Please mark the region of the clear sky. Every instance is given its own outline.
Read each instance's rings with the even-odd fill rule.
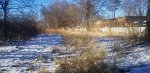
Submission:
[[[42,5],[43,6],[47,6],[56,1],[60,1],[58,0],[36,0],[37,4],[39,5],[38,10],[40,11]],[[122,10],[117,10],[116,15],[116,17],[119,17],[124,16],[122,12],[120,11]],[[113,17],[111,12],[108,11],[108,12],[103,15],[107,18],[109,18]],[[71,0],[67,0],[65,1],[72,2],[72,0]],[[38,13],[40,14],[40,12]]]
[[[39,18],[41,18],[41,13],[40,13],[40,9],[42,8],[42,6],[47,6],[56,1],[60,1],[60,0],[36,0],[37,8],[38,9]],[[113,18],[113,13],[108,10],[105,13],[102,14],[105,18]],[[119,9],[116,11],[116,17],[122,17],[125,16],[124,13],[121,9]],[[72,0],[65,0],[71,3],[72,2]],[[62,1],[62,0],[61,1]]]

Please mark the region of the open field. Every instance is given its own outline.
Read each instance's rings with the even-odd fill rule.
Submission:
[[[46,29],[45,31],[46,33],[57,34],[73,34],[77,35],[75,34],[81,35],[82,34],[91,36],[95,37],[99,37],[104,36],[104,37],[111,36],[127,36],[125,37],[131,36],[137,34],[141,34],[139,35],[144,34],[145,30],[145,27],[114,27],[108,28],[110,27],[106,27],[104,28],[93,28],[89,31],[85,31],[87,30],[84,28],[70,29]]]
[[[64,34],[77,35],[86,35],[96,37],[101,36],[101,33],[89,31],[87,31],[84,29],[78,29],[74,30],[68,29],[67,30],[63,29],[46,29],[45,31],[46,33],[55,34]]]

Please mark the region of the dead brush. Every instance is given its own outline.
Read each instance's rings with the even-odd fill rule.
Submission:
[[[44,33],[45,32],[46,33],[55,34],[59,34],[62,33],[60,32],[64,30],[60,29],[45,29]]]
[[[60,67],[57,67],[55,73],[118,73],[117,70],[118,72],[116,65],[108,65],[105,61],[106,56],[106,52],[104,47],[101,47],[97,45],[96,44],[93,40],[94,40],[93,38],[87,35],[83,34],[69,34],[65,33],[64,35],[63,33],[64,46],[66,47],[66,51],[72,47],[74,47],[75,51],[82,51],[79,53],[77,53],[77,55],[70,58],[58,59],[53,60],[55,61],[55,63]]]
[[[144,43],[146,40],[146,36],[142,33],[134,33],[130,34],[130,35],[123,38],[123,40],[122,40],[125,45],[123,46],[128,46],[128,48],[130,48],[136,46],[136,45]]]
[[[85,47],[91,44],[90,42],[92,41],[92,37],[88,37],[88,35],[80,34],[74,35],[76,34],[63,34],[63,38],[64,42],[63,41],[64,45],[65,45],[69,47],[74,47],[74,50],[81,50],[81,48]]]
[[[107,66],[108,68],[107,64],[104,63],[104,60],[106,53],[104,49],[98,49],[92,40],[92,38],[87,36],[88,35],[76,35],[67,34],[63,35],[65,42],[64,40],[65,45],[68,45],[74,47],[76,49],[81,50],[82,47],[84,51],[83,51],[78,55],[74,57],[70,58],[66,58],[65,60],[61,60],[57,59],[55,61],[59,66],[56,70],[56,72],[54,73],[105,73],[109,72],[107,70]]]
[[[69,59],[68,58],[66,62],[64,61],[60,61],[62,62],[58,65],[61,65],[57,68],[56,73],[106,73],[107,71],[107,64],[106,64],[102,61],[104,61],[105,53],[105,51],[99,50],[98,51],[93,49],[89,49],[91,50],[86,50],[84,53],[79,56]]]
[[[51,73],[43,67],[41,67],[38,73]]]

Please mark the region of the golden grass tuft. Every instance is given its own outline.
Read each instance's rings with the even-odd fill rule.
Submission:
[[[105,51],[100,51],[99,49],[99,51],[91,49],[90,50],[86,50],[86,52],[85,52],[79,56],[69,59],[66,60],[68,61],[60,61],[60,63],[57,63],[60,65],[58,69],[57,67],[56,73],[105,73],[106,70],[107,72],[107,64],[106,64],[102,61],[104,61],[105,54]]]
[[[69,29],[45,29],[45,33],[55,34],[59,34],[63,35],[67,33],[69,36],[69,34],[72,35],[80,35],[78,36],[83,35],[87,35],[93,37],[97,37],[101,36],[101,33],[97,31],[95,33],[95,30],[89,31],[88,31],[77,29],[77,31],[73,30],[72,30],[68,28]]]
[[[41,67],[38,73],[51,73],[43,67]]]

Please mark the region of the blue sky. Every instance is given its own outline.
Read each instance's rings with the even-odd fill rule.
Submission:
[[[53,2],[57,0],[36,0],[37,4],[41,6],[42,5],[47,6],[51,4]],[[116,15],[116,17],[119,17],[124,16],[121,10],[117,10]],[[104,14],[106,18],[110,18],[113,17],[111,12],[107,11],[108,12]],[[72,2],[72,0],[67,0],[68,2]],[[42,7],[37,8],[40,10],[41,8]],[[59,1],[60,0],[58,0],[58,1]]]
[[[41,6],[47,6],[56,1],[60,1],[60,0],[36,0],[36,3],[38,6],[37,6],[39,17],[42,15],[40,13]],[[106,11],[107,12],[102,14],[105,18],[113,18],[113,13],[108,10]],[[122,17],[125,16],[124,13],[121,9],[119,9],[116,11],[116,17]],[[72,0],[65,0],[69,2],[72,2]],[[62,0],[61,0],[62,1]]]
[[[33,0],[36,2],[33,4],[36,4],[34,8],[35,9],[37,10],[29,13],[33,13],[36,12],[36,15],[38,19],[41,19],[42,18],[41,11],[42,6],[46,6],[46,7],[56,1],[64,1],[62,0]],[[104,13],[100,15],[102,15],[106,18],[113,18],[113,13],[108,10],[104,11],[106,12],[101,12]],[[121,17],[125,16],[123,11],[120,9],[119,8],[116,12],[116,17]],[[10,14],[15,14],[19,15],[17,12],[16,14],[17,10],[18,9],[14,10],[13,9],[9,12],[13,12]],[[70,2],[71,3],[74,1],[72,0],[64,0]],[[27,13],[29,9],[25,9],[25,10]],[[12,0],[12,1],[13,1],[14,0]],[[29,0],[29,1],[30,1],[31,0]]]

